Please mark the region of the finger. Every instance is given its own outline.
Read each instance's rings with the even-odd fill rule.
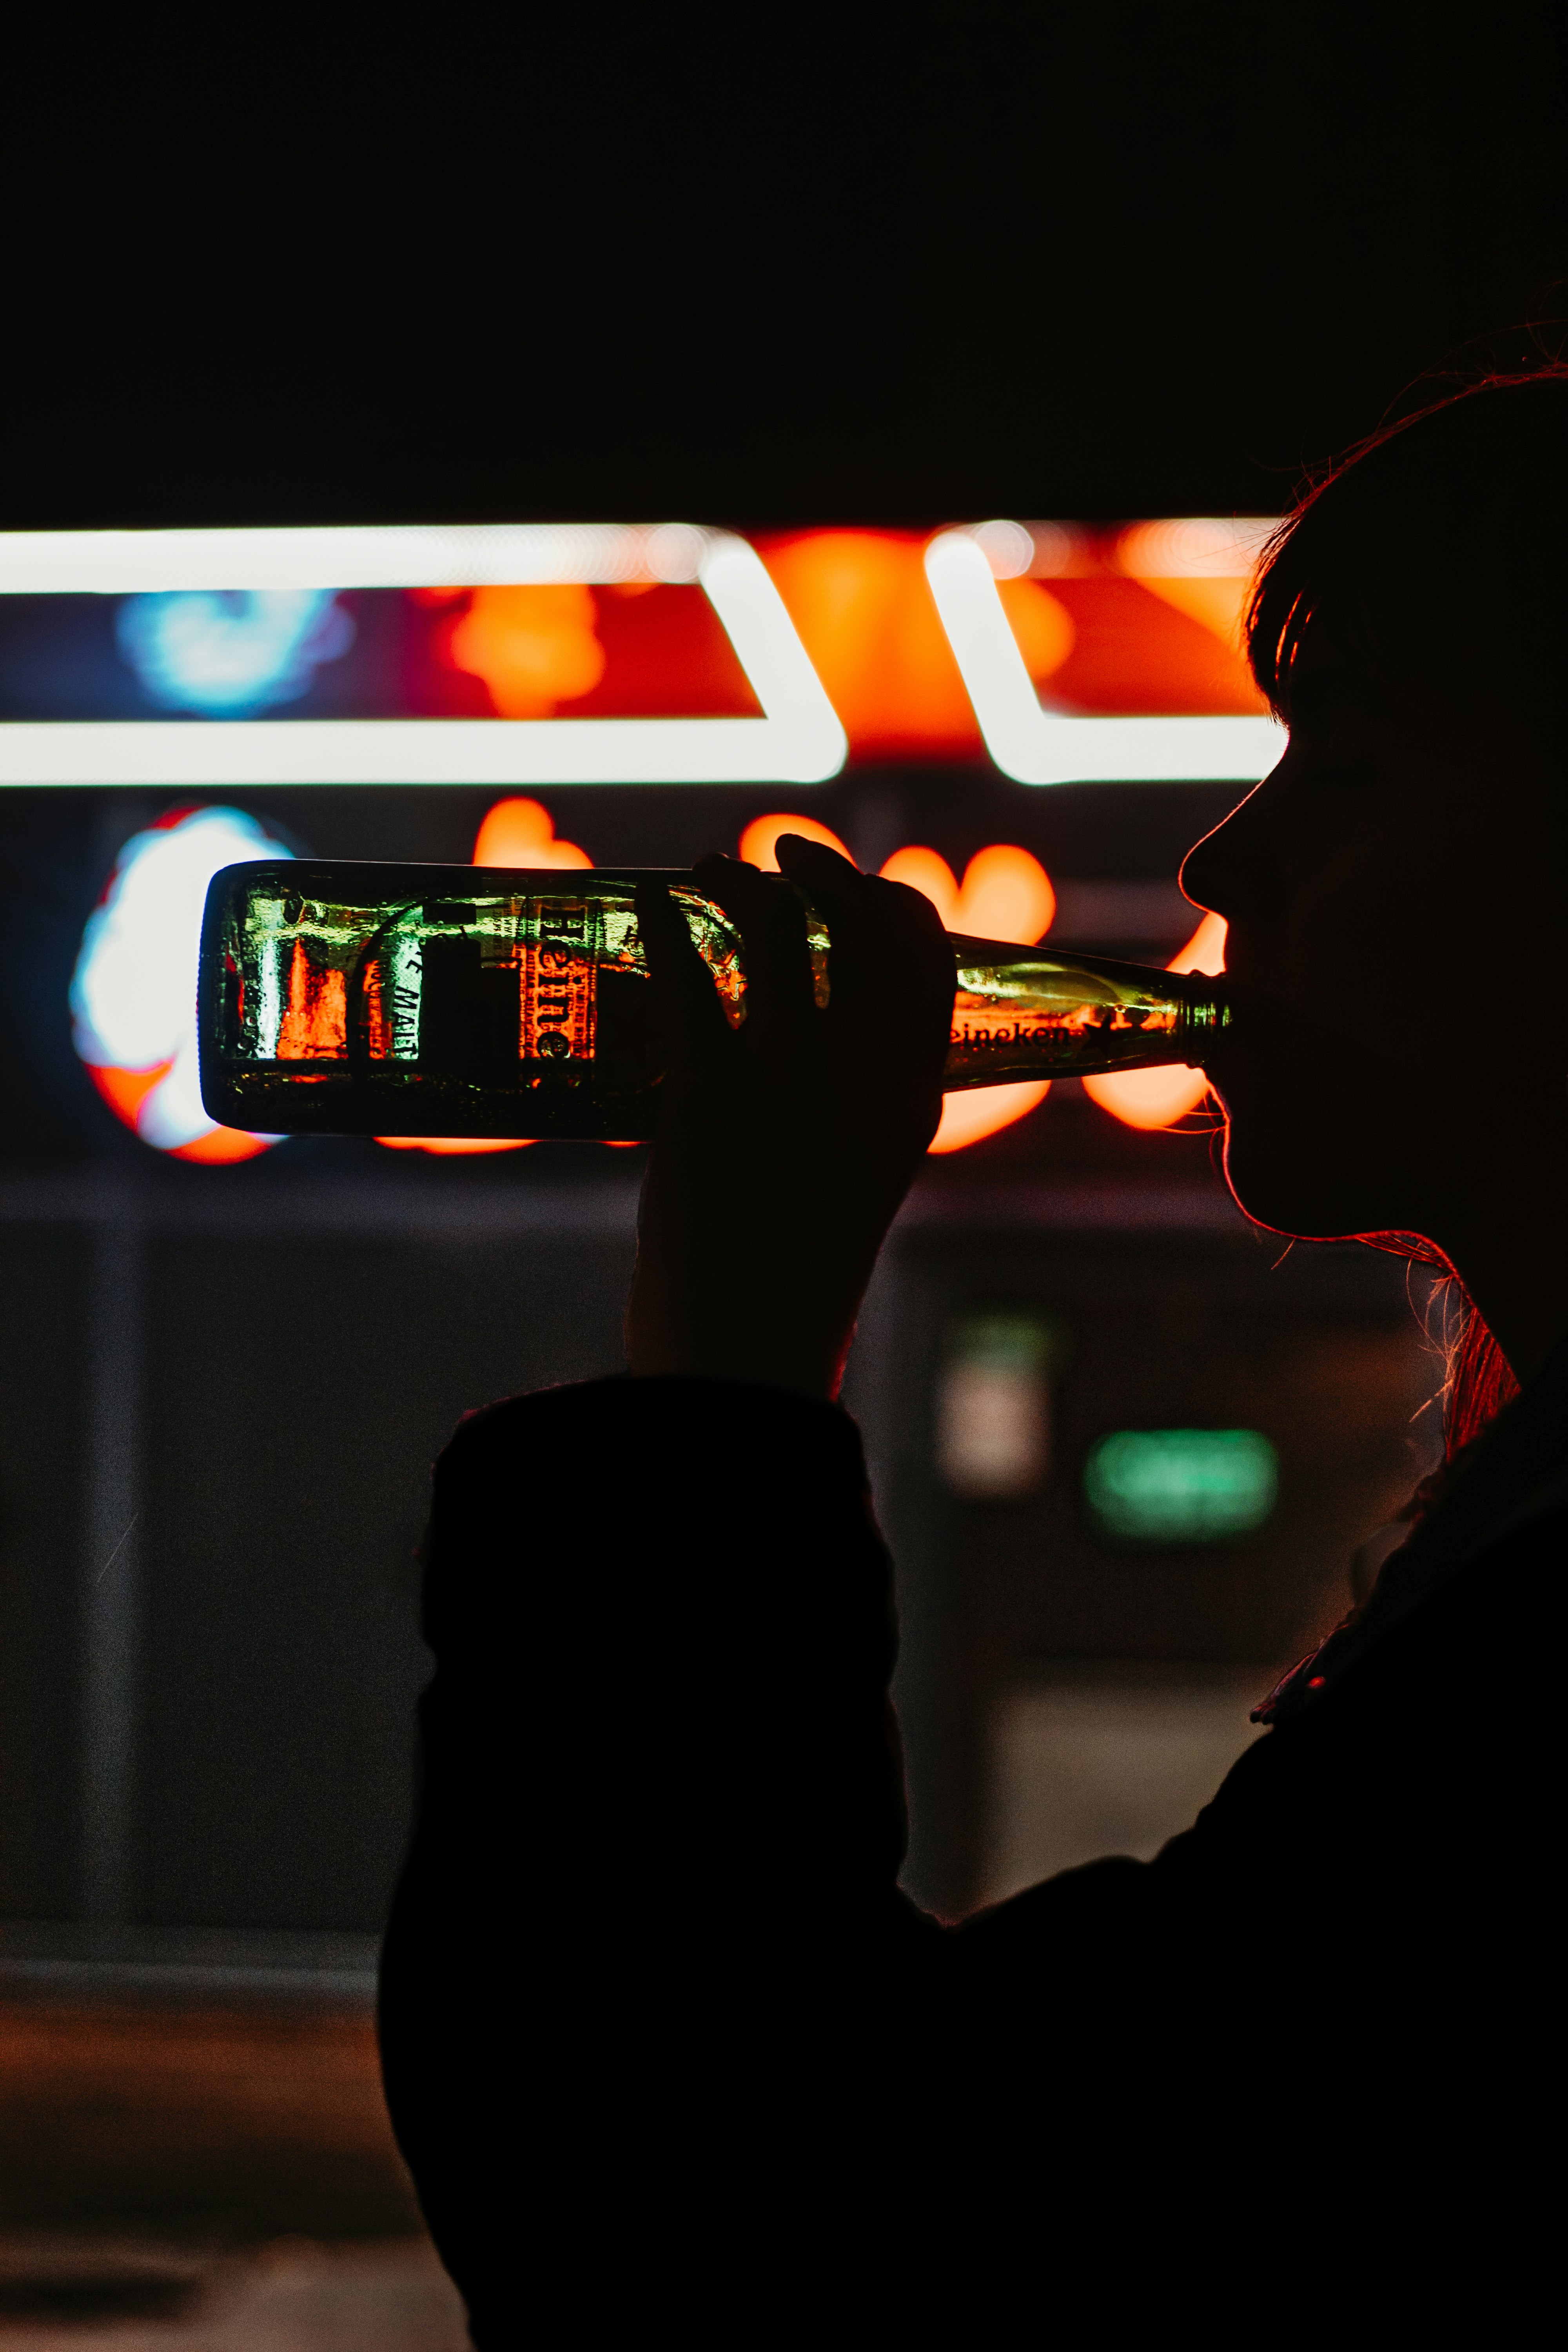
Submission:
[[[868,1009],[896,1003],[900,1007],[900,1032],[906,1040],[940,1034],[944,1046],[955,982],[953,955],[934,907],[919,892],[862,874],[825,846],[786,835],[778,845],[782,866],[805,890],[827,921],[831,940],[829,960],[830,1013],[837,1028],[862,1021]]]
[[[781,870],[793,878],[805,882],[808,877],[826,888],[845,887],[852,878],[865,878],[857,866],[847,856],[805,835],[787,834],[780,835],[774,851],[779,857]]]
[[[699,886],[718,903],[740,930],[745,967],[748,1045],[764,1054],[801,1051],[810,1037],[816,1015],[805,908],[795,891],[742,861],[715,857],[700,860],[693,871]]]
[[[640,881],[636,891],[637,915],[660,1022],[666,1033],[673,1069],[679,1074],[712,1065],[723,1053],[731,1035],[722,1005],[711,974],[693,941],[687,921],[664,884]]]

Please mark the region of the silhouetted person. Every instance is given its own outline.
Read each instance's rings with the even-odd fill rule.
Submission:
[[[1049,2324],[1068,2280],[1093,2280],[1100,2315],[1067,2342],[1110,2341],[1139,2261],[1157,2307],[1212,2323],[1220,2283],[1271,2276],[1237,2316],[1345,2326],[1346,2281],[1373,2246],[1411,2314],[1490,2267],[1498,2328],[1536,2222],[1516,2161],[1554,2113],[1544,2083],[1555,2013],[1556,1623],[1568,1503],[1568,1034],[1563,1003],[1568,378],[1482,386],[1377,439],[1309,496],[1273,545],[1250,614],[1253,670],[1291,731],[1281,763],[1186,860],[1187,896],[1226,916],[1238,1025],[1213,1068],[1227,1112],[1226,1173],[1246,1212],[1284,1234],[1382,1237],[1454,1271],[1470,1305],[1447,1402],[1452,1473],[1350,1622],[1273,1695],[1268,1723],[1194,1825],[1148,1864],[1107,1859],[948,1928],[919,1914],[896,1889],[903,1838],[888,1561],[869,1510],[857,1430],[833,1401],[872,1261],[938,1119],[953,969],[931,908],[801,840],[779,852],[832,923],[831,1006],[814,1007],[801,916],[790,895],[724,859],[696,869],[745,937],[750,1017],[736,1033],[662,894],[642,910],[674,1065],[645,1188],[626,1337],[631,1377],[512,1399],[467,1421],[437,1465],[428,1548],[424,1805],[385,1950],[383,2032],[391,2108],[434,2231],[487,2347],[644,2320],[739,2345],[859,2316],[868,2335],[967,2307],[966,2336],[1007,2333],[999,2315],[1027,2286]],[[1510,2237],[1488,2204],[1509,2181]]]

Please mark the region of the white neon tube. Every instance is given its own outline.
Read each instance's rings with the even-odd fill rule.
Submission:
[[[386,587],[645,579],[698,582],[708,595],[764,714],[759,719],[654,719],[17,721],[0,723],[0,786],[136,785],[169,788],[292,784],[465,784],[495,787],[581,783],[821,782],[839,772],[848,741],[759,555],[741,538],[687,526],[587,526],[0,535],[0,593],[125,593],[197,588]]]
[[[1105,781],[1257,781],[1276,763],[1285,749],[1285,730],[1267,716],[1085,717],[1058,715],[1043,709],[1003,608],[985,551],[970,533],[952,530],[933,538],[924,556],[927,579],[990,755],[1005,774],[1033,786]]]
[[[710,534],[698,576],[777,738],[768,755],[789,764],[752,772],[759,782],[779,776],[800,782],[825,781],[840,771],[849,752],[847,734],[814,669],[777,589],[756,551],[739,536]],[[672,722],[699,727],[758,725],[757,721]]]
[[[0,785],[263,786],[272,784],[468,784],[494,786],[632,782],[822,782],[841,763],[819,757],[816,737],[774,719],[712,719],[362,720],[11,722],[0,727]]]
[[[125,593],[233,589],[360,589],[694,579],[708,535],[688,526],[584,525],[397,526],[0,533],[0,593]]]

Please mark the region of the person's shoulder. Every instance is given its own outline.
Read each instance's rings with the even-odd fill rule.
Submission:
[[[481,1478],[491,1469],[512,1472],[521,1454],[548,1456],[564,1466],[583,1448],[603,1462],[632,1454],[674,1464],[692,1450],[735,1464],[784,1450],[796,1461],[808,1458],[859,1485],[865,1482],[858,1431],[840,1407],[795,1392],[760,1384],[695,1378],[618,1376],[559,1385],[506,1398],[466,1414],[437,1463],[437,1485]]]
[[[633,1385],[625,1374],[589,1381],[562,1383],[505,1397],[464,1413],[447,1448],[476,1453],[524,1431],[557,1429],[615,1409],[616,1403]]]
[[[466,1412],[435,1462],[435,1480],[438,1491],[458,1482],[466,1486],[494,1473],[511,1474],[521,1455],[536,1456],[542,1451],[564,1465],[579,1446],[593,1443],[595,1435],[622,1407],[620,1399],[632,1383],[624,1377],[563,1384],[506,1397]]]

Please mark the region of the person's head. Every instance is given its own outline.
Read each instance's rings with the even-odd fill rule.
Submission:
[[[1185,862],[1187,896],[1228,919],[1227,961],[1241,1018],[1214,1072],[1228,1113],[1226,1168],[1240,1202],[1260,1223],[1303,1236],[1404,1233],[1426,1236],[1470,1284],[1510,1202],[1527,1221],[1559,1186],[1568,1134],[1568,1051],[1560,1016],[1568,880],[1568,734],[1563,705],[1568,650],[1568,368],[1479,386],[1375,438],[1307,495],[1271,541],[1249,611],[1248,648],[1256,677],[1290,731],[1279,766]]]

